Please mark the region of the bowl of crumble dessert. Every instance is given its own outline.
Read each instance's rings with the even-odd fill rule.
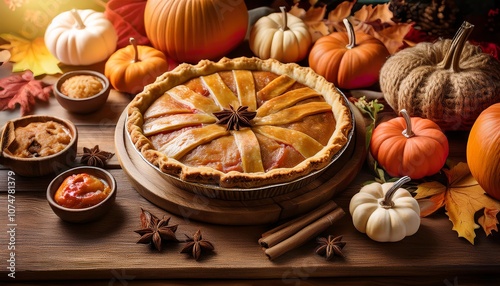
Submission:
[[[56,173],[66,169],[73,164],[76,157],[77,150],[78,132],[76,127],[72,122],[58,117],[43,115],[31,115],[8,121],[4,126],[1,132],[0,143],[0,164],[7,166],[18,175],[31,177],[40,176]]]

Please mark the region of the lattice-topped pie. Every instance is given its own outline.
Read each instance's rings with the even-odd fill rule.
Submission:
[[[165,173],[176,176],[182,180],[228,187],[248,188],[292,181],[326,166],[334,156],[348,141],[348,134],[353,125],[348,107],[343,97],[334,86],[308,68],[292,64],[283,64],[274,60],[262,60],[255,58],[244,58],[230,59],[224,58],[218,62],[202,61],[196,65],[182,64],[172,71],[164,74],[137,95],[128,108],[127,129],[134,144],[144,158]]]

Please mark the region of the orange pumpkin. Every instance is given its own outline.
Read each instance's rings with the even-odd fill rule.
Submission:
[[[157,77],[170,69],[168,60],[162,52],[148,46],[137,45],[134,38],[130,38],[130,45],[118,50],[110,56],[106,63],[104,72],[113,87],[119,91],[134,94],[142,91],[145,86],[155,81]]]
[[[496,103],[485,109],[478,117],[474,123],[469,134],[466,152],[467,160],[471,173],[485,191],[491,196],[500,201],[500,111],[500,103]]]
[[[436,174],[444,165],[448,156],[449,150],[448,141],[446,136],[441,130],[437,124],[430,120],[417,117],[410,117],[404,108],[400,113],[404,116],[398,117],[382,123],[377,126],[373,132],[370,144],[370,151],[373,157],[378,163],[390,176],[395,177],[409,176],[413,179],[417,179]]]
[[[389,56],[389,52],[383,43],[372,36],[362,32],[354,32],[353,27],[347,19],[343,19],[348,33],[340,32],[334,32],[317,40],[313,46],[309,54],[309,64],[312,69],[340,88],[351,89],[369,87],[378,82],[379,76],[379,71]]]
[[[179,62],[197,63],[200,59],[207,59],[214,60],[224,56],[242,42],[245,38],[248,26],[248,12],[245,1],[223,0],[200,0],[178,1],[149,0],[146,5],[144,16],[146,33],[153,46]]]

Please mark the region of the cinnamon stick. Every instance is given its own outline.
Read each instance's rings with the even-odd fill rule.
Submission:
[[[293,235],[272,247],[266,249],[265,252],[266,256],[271,260],[275,259],[289,251],[298,247],[315,237],[325,230],[335,222],[344,216],[345,212],[340,208],[336,208],[336,209],[305,227]]]
[[[315,210],[311,212],[276,227],[264,233],[261,238],[258,242],[263,247],[268,248],[273,246],[296,233],[319,218],[337,208],[337,205],[334,201],[330,200]]]

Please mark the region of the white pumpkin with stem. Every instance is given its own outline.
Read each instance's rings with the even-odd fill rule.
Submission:
[[[282,13],[273,13],[267,16],[262,17],[256,22],[251,31],[249,39],[250,48],[255,55],[262,59],[267,59],[272,58],[285,63],[297,62],[302,60],[307,56],[312,43],[312,38],[306,24],[299,18],[286,12],[285,7],[280,7]]]
[[[359,231],[366,234],[373,240],[380,242],[394,242],[399,241],[406,237],[414,234],[418,231],[420,224],[420,209],[418,203],[407,190],[400,187],[412,179],[406,175],[394,183],[386,183],[382,184],[375,182],[365,186],[356,194],[351,199],[349,208],[355,228]]]
[[[44,40],[49,51],[63,64],[79,66],[80,65],[91,65],[106,60],[116,49],[118,37],[113,25],[104,15],[102,12],[98,12],[91,9],[79,10],[74,9],[60,13],[54,18],[45,31]]]

